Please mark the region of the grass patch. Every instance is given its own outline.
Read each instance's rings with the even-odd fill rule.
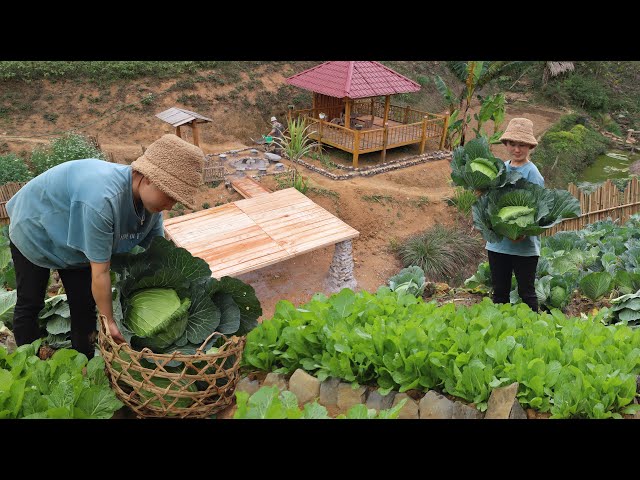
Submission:
[[[374,194],[375,195],[364,195],[363,194],[362,199],[368,202],[376,202],[384,205],[384,202],[392,202],[393,198],[391,196]]]
[[[469,275],[470,267],[475,271],[475,267],[478,263],[478,258],[482,258],[484,251],[484,242],[479,236],[465,232],[455,227],[447,227],[436,223],[435,226],[421,233],[409,238],[398,246],[395,250],[402,262],[404,267],[415,265],[423,269],[427,280],[447,282],[450,286],[459,286]]]
[[[336,199],[340,196],[338,192],[328,189],[324,189],[326,188],[312,186],[308,190],[318,195],[329,197]]]
[[[428,197],[422,195],[419,199],[415,200],[415,199],[408,202],[413,206],[417,208],[421,208],[423,206],[429,205],[430,201]]]

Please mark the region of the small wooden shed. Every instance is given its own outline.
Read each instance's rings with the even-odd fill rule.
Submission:
[[[180,126],[188,126],[192,128],[193,140],[194,145],[199,146],[199,137],[198,124],[212,122],[212,120],[195,112],[175,107],[173,107],[155,115],[155,116],[176,128],[176,135],[181,137],[180,130]]]

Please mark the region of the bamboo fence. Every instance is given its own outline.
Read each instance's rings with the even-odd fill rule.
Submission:
[[[0,186],[0,225],[4,225],[9,223],[9,218],[6,209],[6,204],[20,188],[26,184],[26,182],[10,182]]]
[[[562,231],[581,230],[591,223],[609,218],[616,220],[621,224],[625,223],[630,216],[640,211],[640,191],[638,183],[638,177],[633,176],[622,193],[609,179],[596,190],[589,194],[581,191],[571,182],[566,189],[580,201],[581,216],[573,219],[567,219],[545,231],[544,235],[552,235],[557,232]]]

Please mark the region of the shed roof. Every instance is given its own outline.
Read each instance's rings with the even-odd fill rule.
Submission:
[[[378,62],[372,61],[329,61],[285,79],[287,83],[311,91],[334,97],[362,98],[420,91],[420,85]]]
[[[197,113],[187,110],[173,107],[159,113],[155,116],[175,127],[194,121],[197,123],[211,122],[213,120]]]

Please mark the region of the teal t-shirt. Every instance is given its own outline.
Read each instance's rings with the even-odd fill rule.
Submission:
[[[500,242],[494,243],[487,242],[486,247],[487,250],[499,253],[521,256],[540,256],[540,241],[538,236],[528,236],[519,242],[515,242],[505,237]],[[535,165],[530,161],[520,167],[512,167],[509,160],[506,165],[508,171],[516,171],[520,173],[524,179],[530,182],[544,187],[544,179]]]
[[[113,254],[130,251],[136,245],[147,247],[154,236],[163,235],[163,224],[161,212],[152,214],[145,210],[140,218],[134,208],[132,185],[132,170],[130,166],[111,163],[96,159],[85,159],[66,162],[50,169],[30,181],[13,196],[6,206],[10,218],[9,235],[12,242],[24,256],[34,264],[45,268],[56,269],[75,268],[88,265],[89,261],[100,263],[108,262]]]

